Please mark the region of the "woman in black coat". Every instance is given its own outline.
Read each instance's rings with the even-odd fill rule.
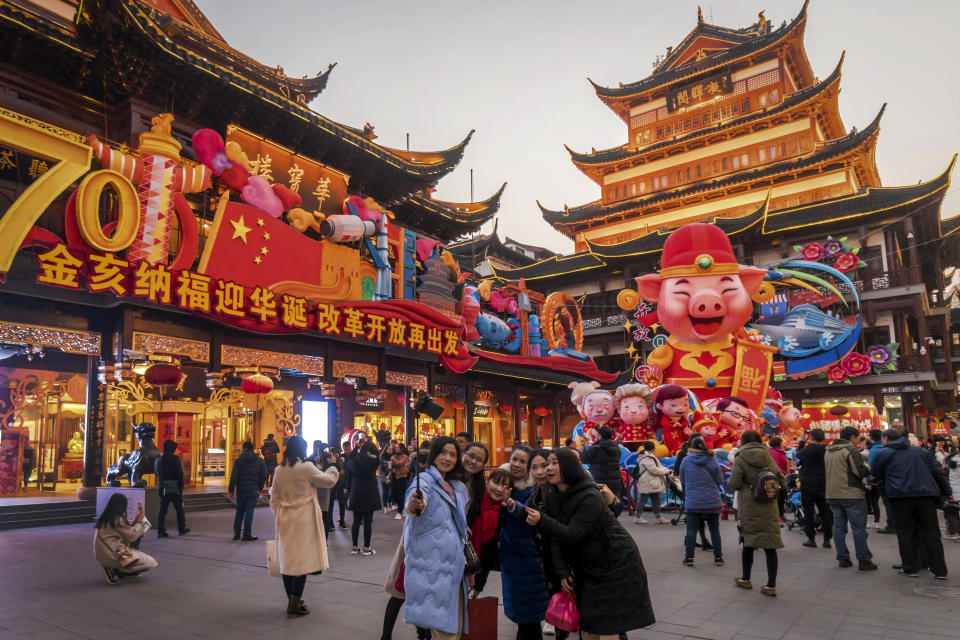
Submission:
[[[377,552],[370,547],[373,513],[381,508],[380,493],[376,475],[380,460],[379,451],[375,444],[368,439],[347,463],[350,481],[348,505],[354,515],[351,529],[353,546],[350,553],[371,556]],[[364,546],[362,552],[358,544],[361,522],[364,530]]]
[[[547,477],[554,489],[547,496],[545,514],[527,507],[528,523],[537,526],[549,536],[555,576],[564,592],[575,594],[580,615],[581,633],[596,636],[616,635],[655,623],[645,572],[638,548],[629,533],[621,526],[605,503],[596,485],[583,469],[576,451],[564,447],[551,451],[548,456]]]

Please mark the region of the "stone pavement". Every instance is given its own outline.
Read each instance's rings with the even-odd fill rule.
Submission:
[[[140,639],[239,638],[243,640],[304,637],[378,639],[386,597],[381,585],[398,538],[401,523],[379,513],[374,518],[374,545],[380,553],[372,558],[349,556],[349,531],[337,530],[330,539],[331,571],[309,578],[304,596],[312,614],[288,621],[281,580],[266,576],[263,540],[272,537],[270,511],[258,508],[254,528],[262,541],[244,543],[231,541],[232,512],[222,511],[189,515],[190,535],[159,540],[151,530],[143,549],[157,558],[160,566],[142,577],[111,586],[106,584],[92,556],[93,525],[74,525],[0,532],[0,640],[79,638],[136,638]],[[644,558],[658,622],[653,628],[630,632],[629,638],[655,640],[757,638],[769,639],[872,638],[936,639],[960,638],[960,545],[945,540],[950,581],[935,581],[929,573],[915,579],[899,577],[889,566],[897,562],[895,536],[871,534],[869,541],[880,571],[870,572],[838,568],[831,550],[801,548],[802,533],[783,531],[787,548],[780,552],[779,598],[770,598],[732,585],[740,566],[734,521],[721,522],[727,567],[714,568],[711,554],[700,552],[695,568],[681,567],[683,527],[633,524],[625,515],[621,519],[636,538]],[[763,555],[758,553],[752,577],[758,588],[766,579]],[[500,638],[514,638],[515,628],[500,611]],[[393,638],[415,639],[415,632],[400,619]],[[500,581],[494,576],[489,582],[490,595],[500,595]]]

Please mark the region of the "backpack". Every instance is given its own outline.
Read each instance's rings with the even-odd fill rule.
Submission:
[[[776,499],[782,489],[782,486],[776,475],[768,467],[764,467],[758,470],[752,489],[753,498],[757,501],[765,502]]]

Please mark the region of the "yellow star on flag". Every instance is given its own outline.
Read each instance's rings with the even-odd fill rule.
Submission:
[[[269,241],[271,237],[269,232],[264,232],[263,235],[263,237],[265,241]]]
[[[260,253],[263,255],[267,255],[268,254],[268,250],[266,246],[265,246],[260,249]]]
[[[230,220],[229,222],[233,227],[234,231],[231,239],[235,239],[240,238],[244,244],[247,244],[246,234],[252,230],[246,226],[241,215],[237,221]]]
[[[255,263],[259,265],[262,261],[262,259],[260,256],[256,256],[253,260]]]
[[[264,218],[258,218],[256,224],[261,227],[263,227],[265,223],[263,219]]]

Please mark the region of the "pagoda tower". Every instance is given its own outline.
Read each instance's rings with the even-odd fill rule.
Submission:
[[[841,121],[837,104],[843,56],[826,79],[816,80],[804,50],[803,37],[807,14],[806,2],[796,17],[775,30],[761,11],[757,22],[743,29],[732,29],[705,23],[701,13],[693,30],[657,64],[652,74],[643,80],[608,88],[591,82],[598,97],[625,122],[628,140],[618,147],[582,153],[569,150],[574,165],[601,187],[598,201],[556,212],[541,207],[545,220],[574,241],[578,252],[592,245],[613,245],[633,240],[657,230],[717,217],[736,218],[755,212],[769,197],[768,213],[882,186],[873,158],[883,106],[874,121],[848,132]]]

